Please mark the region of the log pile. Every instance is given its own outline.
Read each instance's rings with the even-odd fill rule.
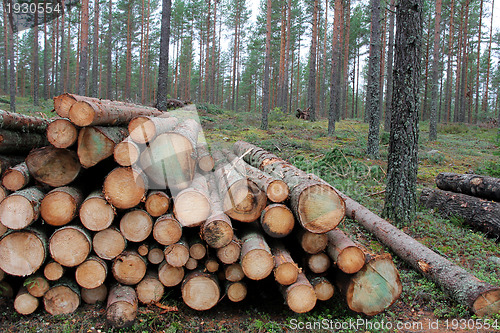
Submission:
[[[155,304],[161,300],[166,288],[180,288],[184,303],[191,308],[201,311],[213,308],[226,295],[231,302],[240,302],[246,297],[250,280],[259,281],[273,276],[289,309],[299,313],[311,311],[317,302],[331,299],[336,284],[354,311],[371,315],[382,312],[398,299],[402,289],[398,273],[389,255],[376,256],[366,253],[337,227],[345,215],[345,203],[334,188],[272,154],[245,142],[237,142],[231,150],[208,150],[198,122],[151,108],[66,94],[55,98],[55,109],[59,116],[44,128],[50,145],[32,145],[24,158],[8,157],[1,159],[8,170],[3,173],[4,197],[0,204],[0,271],[9,277],[3,280],[20,280],[22,286],[15,299],[15,309],[22,314],[32,314],[41,304],[51,314],[72,313],[83,302],[93,304],[107,299],[107,321],[116,328],[133,324],[139,304]],[[369,291],[360,295],[357,286],[369,283]]]

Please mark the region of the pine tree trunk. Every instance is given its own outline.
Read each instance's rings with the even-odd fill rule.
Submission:
[[[441,18],[442,0],[436,0],[436,11],[434,31],[433,59],[432,65],[431,94],[430,120],[429,139],[431,141],[437,140],[438,104],[438,93],[440,65],[439,64],[440,40]]]
[[[112,21],[112,6],[113,0],[108,0],[108,16],[107,35],[106,42],[108,50],[107,55],[107,61],[106,90],[107,88],[106,96],[107,100],[112,98],[112,50],[113,52],[112,43],[112,26],[113,28]]]
[[[316,105],[315,101],[316,97],[316,77],[317,45],[318,23],[318,13],[319,9],[318,0],[314,0],[312,20],[312,31],[310,51],[309,62],[308,84],[307,95],[307,106],[310,107],[310,121],[316,121]]]
[[[384,122],[384,131],[390,132],[390,126],[392,114],[392,105],[393,83],[393,71],[394,49],[394,39],[395,9],[395,0],[391,0],[390,4],[389,21],[389,34],[388,45],[387,68],[386,93],[385,117]]]
[[[266,28],[266,43],[265,50],[266,54],[265,56],[263,85],[262,110],[261,129],[266,130],[268,129],[268,116],[270,109],[270,75],[271,47],[271,22],[272,4],[271,0],[267,0]]]
[[[99,97],[99,90],[100,83],[98,78],[99,72],[99,24],[100,6],[99,1],[94,1],[94,29],[93,44],[92,67],[92,79],[90,87],[91,89],[90,95],[94,97]],[[110,43],[108,46],[111,47]]]
[[[47,28],[47,24],[46,15],[44,15],[43,29],[44,39],[43,60],[43,74],[44,78],[43,83],[43,99],[46,100],[48,99],[48,89],[50,88],[49,83],[48,66],[47,61],[48,55]],[[44,6],[46,3],[46,1],[44,1]]]
[[[82,3],[82,9],[81,7],[82,14],[80,42],[80,50],[78,55],[80,56],[79,66],[78,85],[78,95],[86,95],[87,78],[88,62],[88,41],[89,19],[89,5],[88,0],[83,0]]]
[[[481,114],[485,115],[488,110],[489,104],[488,96],[489,90],[490,73],[491,63],[491,54],[493,27],[493,15],[491,15],[490,32],[489,43],[488,48],[487,69],[486,81],[481,110]],[[492,0],[491,11],[492,13],[494,10],[494,0]],[[499,128],[500,126],[500,111],[499,113]]]
[[[158,79],[157,102],[155,106],[161,110],[166,110],[167,108],[166,102],[168,97],[168,68],[169,54],[170,32],[171,1],[172,0],[162,0],[162,17],[161,21],[160,54],[159,60]]]
[[[132,68],[131,70],[132,64],[132,38],[131,34],[132,26],[132,18],[131,20],[133,3],[129,2],[127,5],[127,24],[126,47],[126,60],[125,79],[124,96],[125,100],[129,101],[131,97],[131,74]]]
[[[10,80],[9,78],[10,101],[10,111],[14,113],[16,112],[16,99],[15,101],[16,93],[16,72],[15,68],[14,47],[14,34],[12,28],[13,24],[13,20],[12,13],[9,13],[6,17],[8,16],[9,22],[8,34],[9,64],[9,72]],[[10,5],[12,6],[13,1],[9,0]]]
[[[455,0],[452,0],[451,3],[450,15],[449,32],[448,50],[447,63],[447,67],[445,95],[445,104],[446,118],[446,122],[450,122],[451,118],[450,117],[451,112],[452,76],[452,51],[453,47],[454,27],[453,23],[454,17],[454,12]]]
[[[32,53],[33,65],[32,71],[33,75],[33,105],[38,106],[39,104],[39,46],[38,42],[39,38],[39,31],[38,27],[39,23],[39,14],[37,9],[34,14],[34,25],[33,29],[34,33],[34,41]],[[35,5],[38,7],[39,0],[34,0]]]

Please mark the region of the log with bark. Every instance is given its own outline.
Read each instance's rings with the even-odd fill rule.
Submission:
[[[58,187],[65,186],[74,181],[80,172],[81,166],[76,152],[66,149],[62,149],[48,146],[42,148],[36,149],[30,152],[26,159],[26,163],[31,174],[35,179],[41,183],[54,187]]]
[[[27,153],[31,150],[35,148],[42,147],[49,145],[49,143],[45,135],[36,133],[27,133],[11,131],[3,129],[0,129],[0,153],[5,154],[20,154]]]
[[[138,161],[141,153],[142,148],[128,137],[127,138],[115,145],[113,153],[114,159],[120,166],[124,166],[126,167],[135,165]]]
[[[117,284],[110,288],[107,304],[106,315],[108,323],[114,327],[121,328],[132,326],[136,318],[138,309],[138,299],[134,288]]]
[[[74,282],[70,280],[63,280],[58,282],[47,291],[43,298],[45,310],[52,315],[56,315],[69,314],[74,312],[79,307],[80,303],[80,290]]]
[[[154,238],[159,244],[168,246],[177,242],[181,239],[182,235],[182,226],[172,214],[168,214],[158,217],[154,225],[152,233]]]
[[[28,293],[35,297],[43,297],[45,294],[50,288],[50,287],[49,283],[47,279],[41,275],[37,274],[34,275],[29,277],[24,281],[23,286],[27,288]]]
[[[101,286],[104,282],[108,274],[108,267],[106,262],[100,258],[94,255],[90,255],[87,259],[76,268],[75,273],[75,280],[80,287],[88,289],[93,289]]]
[[[45,197],[41,200],[40,209],[40,215],[45,222],[53,226],[62,226],[67,224],[73,220],[77,215],[77,213],[83,200],[83,195],[81,190],[76,187],[65,186],[54,189],[45,195]]]
[[[231,302],[240,302],[244,300],[246,298],[247,294],[247,288],[245,283],[240,281],[236,282],[233,282],[227,281],[225,287],[226,294]]]
[[[218,189],[212,176],[208,182],[210,194],[211,214],[202,225],[200,230],[203,238],[208,245],[213,248],[219,249],[229,244],[233,238],[234,234],[231,220],[223,211],[222,205]]]
[[[290,205],[298,221],[305,229],[314,233],[324,233],[334,229],[342,220],[345,215],[345,204],[334,188],[324,182],[311,178],[304,172],[289,163],[262,149],[246,142],[238,141],[233,146],[234,153],[239,156],[243,156],[244,160],[251,165],[269,174],[274,177],[281,179],[287,184],[290,190]]]
[[[190,257],[194,259],[199,260],[203,259],[207,254],[207,250],[206,245],[203,241],[199,236],[200,235],[192,235],[188,240],[189,249],[189,253]]]
[[[213,274],[205,273],[201,271],[195,271],[188,274],[183,281],[181,288],[183,301],[184,301],[186,305],[195,310],[201,311],[208,310],[215,306],[218,302],[220,297],[220,288],[217,279]]]
[[[103,194],[101,190],[97,190],[90,193],[85,199],[81,205],[79,211],[79,217],[82,224],[88,229],[92,231],[100,231],[105,229],[112,225],[115,215],[115,209],[108,203]]]
[[[225,266],[224,271],[224,276],[227,281],[233,282],[237,282],[242,280],[245,276],[245,275],[240,264],[239,263],[236,263]]]
[[[480,316],[497,314],[500,310],[500,288],[480,280],[470,273],[434,252],[355,201],[339,192],[346,203],[347,216],[355,220],[376,236],[379,240],[391,249],[397,255],[426,277],[432,280],[459,303],[464,305]]]
[[[331,265],[331,261],[327,254],[323,252],[319,253],[305,256],[304,258],[305,264],[312,273],[319,274],[325,273],[330,267]]]
[[[40,215],[40,203],[45,194],[37,187],[31,187],[12,193],[1,202],[0,203],[0,223],[10,229],[16,229],[14,230],[22,229],[27,227],[37,220]]]
[[[150,215],[145,211],[141,209],[134,209],[124,214],[120,220],[120,230],[122,234],[128,241],[133,242],[141,242],[147,239],[151,233],[153,228],[153,221]]]
[[[0,109],[0,128],[9,130],[14,131],[26,133],[33,133],[44,134],[50,122],[50,120],[39,117],[35,117],[21,114],[21,113],[8,112]]]
[[[316,304],[317,298],[314,289],[307,278],[304,273],[299,273],[296,282],[288,286],[281,288],[283,296],[289,308],[293,311],[297,313],[303,313],[308,312],[312,310]]]
[[[53,97],[54,103],[54,109],[59,116],[65,118],[69,118],[69,110],[71,109],[72,105],[79,101],[87,99],[91,99],[97,101],[99,99],[83,96],[77,95],[75,94],[65,93],[58,96]]]
[[[178,193],[175,197],[173,207],[174,214],[183,227],[194,227],[199,226],[204,223],[209,216],[211,211],[210,196],[206,177],[196,173],[190,186]]]
[[[189,258],[189,247],[185,239],[181,238],[178,242],[167,246],[164,251],[166,262],[175,267],[180,267],[184,266]]]
[[[139,255],[136,251],[130,250],[126,250],[117,256],[113,261],[112,267],[111,269],[113,276],[117,282],[126,285],[134,285],[140,282],[144,277],[146,273],[147,263],[145,259]]]
[[[207,257],[204,262],[205,270],[210,273],[216,273],[219,269],[219,264],[216,258],[209,253]]]
[[[115,258],[122,253],[125,249],[127,244],[126,240],[119,230],[115,227],[111,227],[96,233],[93,238],[93,249],[96,254],[101,258],[105,260],[111,260]]]
[[[89,168],[97,164],[107,158],[113,155],[115,146],[124,140],[128,136],[128,132],[125,128],[117,127],[112,127],[94,126],[92,127],[84,127],[79,132],[78,138],[77,153],[82,167]]]
[[[439,173],[436,179],[436,184],[438,188],[442,190],[465,194],[481,198],[500,202],[500,179],[498,178],[491,177],[474,174]]]
[[[78,138],[79,129],[66,118],[56,118],[47,126],[46,135],[48,140],[54,147],[59,148],[66,148],[70,147],[75,144]]]
[[[85,261],[92,249],[92,239],[90,234],[84,229],[76,225],[68,225],[55,230],[49,240],[49,249],[51,257],[57,262],[66,267],[74,267],[79,265]]]
[[[500,203],[478,198],[464,194],[456,193],[434,189],[426,188],[422,190],[420,198],[420,203],[426,207],[435,209],[442,218],[458,217],[466,224],[474,228],[485,232],[489,237],[500,238]]]
[[[328,249],[328,253],[334,263],[339,269],[348,274],[353,274],[359,271],[365,265],[365,255],[362,249],[359,248],[345,233],[338,229],[336,229],[327,233],[329,241]]]
[[[81,297],[84,302],[88,304],[95,304],[99,302],[104,302],[106,299],[108,295],[108,290],[105,284],[101,284],[99,287],[91,289],[81,288]]]
[[[168,132],[172,131],[179,123],[179,119],[175,117],[172,117],[167,114],[163,114],[163,115],[155,117],[147,116],[138,116],[131,120],[128,124],[128,129],[130,134],[130,138],[135,142],[141,144],[145,144],[151,142],[159,135]]]
[[[150,191],[147,196],[145,203],[145,207],[147,212],[153,217],[158,217],[166,214],[169,209],[170,205],[170,198],[166,192],[162,191]]]
[[[104,181],[103,192],[107,201],[116,208],[123,209],[127,209],[132,208],[139,204],[145,197],[148,185],[147,179],[142,172],[134,168],[128,167],[117,167],[107,175]]]
[[[309,280],[314,289],[317,299],[322,301],[326,301],[332,298],[334,294],[335,289],[331,282],[325,277],[321,276],[315,276],[310,278],[309,279]]]
[[[233,236],[233,238],[229,244],[221,248],[217,249],[217,256],[222,263],[227,264],[232,264],[236,262],[240,258],[242,243],[240,239],[239,239],[235,236]]]
[[[212,156],[209,151],[208,147],[206,143],[198,143],[197,148],[196,146],[197,154],[197,164],[199,169],[204,172],[208,172],[212,170],[213,169],[215,165],[214,160]]]
[[[136,291],[139,302],[143,304],[154,304],[160,301],[163,296],[164,292],[164,286],[158,278],[158,272],[148,271],[145,276],[142,280],[136,287]]]
[[[195,258],[190,257],[186,263],[184,267],[188,270],[195,270],[198,266],[198,260],[194,259]]]
[[[301,270],[292,258],[290,254],[283,244],[279,242],[274,242],[271,246],[274,262],[274,275],[275,279],[279,284],[284,285],[289,285],[296,282],[298,275],[301,271]]]
[[[247,277],[253,280],[261,280],[269,276],[275,266],[271,250],[270,249],[262,234],[255,228],[249,228],[242,231],[241,242],[242,240],[241,255],[241,265],[244,272]]]
[[[298,241],[301,247],[306,253],[311,254],[315,254],[323,251],[327,248],[328,242],[328,236],[325,234],[317,234],[310,232],[306,230],[300,230],[297,234]]]
[[[28,185],[31,179],[31,175],[30,174],[27,166],[25,162],[16,165],[6,170],[2,175],[2,184],[5,189],[12,191],[17,191],[23,188]]]
[[[4,172],[9,168],[24,162],[25,160],[25,156],[5,155],[0,155],[0,174]]]
[[[137,247],[137,251],[139,254],[140,255],[144,257],[148,255],[150,246],[146,243],[142,243]]]
[[[152,264],[156,265],[159,264],[165,260],[165,256],[163,250],[161,249],[157,246],[152,246],[150,250],[147,255],[148,261]]]
[[[14,308],[16,312],[22,315],[27,315],[31,314],[38,308],[39,302],[38,298],[32,295],[28,292],[26,287],[21,287],[15,298],[14,303]]]

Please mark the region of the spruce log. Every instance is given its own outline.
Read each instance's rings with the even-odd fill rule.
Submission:
[[[159,244],[164,245],[169,245],[173,244],[177,242],[181,239],[182,235],[182,226],[171,214],[167,214],[159,217],[156,221],[153,228],[153,237]]]
[[[432,280],[459,303],[468,307],[479,316],[496,314],[500,311],[500,288],[480,280],[470,273],[439,255],[406,234],[355,201],[339,192],[346,202],[347,215],[358,222],[374,235],[397,255],[426,277]]]
[[[126,240],[119,230],[115,227],[111,227],[96,233],[93,238],[93,249],[96,254],[101,258],[105,260],[111,260],[117,257],[121,253],[125,250],[127,244]]]
[[[0,129],[0,153],[9,154],[20,154],[27,153],[32,149],[40,147],[47,146],[49,143],[45,135],[34,133],[28,133],[16,132],[3,129]]]
[[[240,281],[238,282],[232,282],[228,281],[227,280],[225,289],[229,300],[232,302],[240,302],[246,298],[247,294],[247,289],[246,284]]]
[[[80,96],[79,101],[78,101],[72,105],[69,111],[69,118],[76,126],[91,126],[100,125],[113,126],[126,125],[135,117],[143,115],[158,116],[163,113],[157,109],[128,103],[106,100],[97,100],[93,98]]]
[[[80,304],[80,293],[79,289],[74,282],[70,281],[65,281],[63,280],[52,287],[44,296],[44,305],[45,309],[49,314],[54,315],[58,315],[74,313]]]
[[[124,251],[113,260],[112,268],[111,270],[115,279],[120,283],[126,285],[134,285],[138,283],[142,280],[146,273],[147,264],[146,260],[142,257],[135,251],[131,250],[126,250],[128,251]]]
[[[115,215],[115,211],[113,207],[108,203],[103,194],[101,190],[97,190],[92,192],[86,197],[84,201],[81,205],[79,212],[79,217],[83,225],[88,229],[92,231],[100,231],[105,229],[109,227],[112,223],[114,219]]]
[[[57,148],[67,148],[71,146],[77,142],[79,129],[66,118],[57,118],[52,121],[48,126],[46,131],[46,135],[48,140],[50,144]]]
[[[440,173],[439,173],[436,179],[436,184],[438,188],[442,190],[465,194],[481,198],[500,202],[500,179],[498,178],[491,177],[473,174]]]
[[[309,254],[315,254],[321,252],[325,250],[328,244],[328,236],[325,234],[317,234],[310,232],[306,230],[300,230],[298,234],[298,239],[299,243],[304,251]]]
[[[128,129],[130,134],[130,138],[135,142],[141,144],[145,144],[151,142],[159,135],[171,131],[178,125],[179,121],[177,118],[169,116],[168,114],[164,114],[156,117],[142,116],[136,117],[130,121],[128,125]]]
[[[196,146],[197,154],[197,164],[199,169],[204,172],[208,172],[212,170],[213,169],[215,165],[214,160],[208,149],[208,147],[206,143],[198,143],[197,148]]]
[[[310,271],[316,274],[318,274],[325,273],[330,267],[331,263],[330,259],[326,253],[322,252],[320,253],[306,256],[306,264]]]
[[[334,263],[339,269],[348,274],[353,274],[360,270],[365,265],[365,254],[345,233],[338,229],[327,232],[329,242],[328,249],[328,253]]]
[[[303,273],[299,273],[298,277],[296,282],[286,287],[282,287],[282,293],[289,308],[293,311],[297,313],[303,313],[308,312],[312,310],[316,304],[317,298],[314,289],[307,278]]]
[[[29,277],[24,281],[23,286],[26,287],[28,293],[35,297],[43,297],[45,294],[50,288],[49,282],[42,275],[36,274],[34,275]]]
[[[83,195],[81,190],[75,187],[64,186],[54,189],[45,195],[40,204],[40,213],[43,220],[48,224],[55,226],[62,226],[67,224],[75,218],[83,200]]]
[[[199,174],[195,174],[194,178],[189,188],[183,190],[175,196],[173,207],[174,214],[183,227],[193,227],[200,226],[209,216],[211,211],[210,196],[208,188],[207,179]]]
[[[155,246],[152,246],[147,256],[148,260],[150,263],[155,265],[159,264],[163,261],[165,260],[165,256],[163,250],[161,250],[158,246],[154,245]]]
[[[55,281],[60,279],[63,275],[65,271],[65,267],[61,265],[55,261],[52,260],[44,266],[44,275],[47,280],[51,281]]]
[[[19,314],[24,315],[28,315],[34,312],[38,308],[39,302],[38,298],[28,293],[27,288],[25,287],[21,287],[14,301],[14,308]]]
[[[217,279],[213,274],[205,273],[199,271],[195,271],[188,274],[183,281],[181,287],[182,297],[186,305],[195,310],[202,311],[210,309],[218,303],[220,296],[220,288]]]
[[[46,236],[42,233],[33,229],[26,229],[19,231],[11,231],[5,234],[0,240],[0,269],[4,271],[5,273],[16,276],[24,276],[31,275],[39,269],[47,257],[48,251],[47,244],[48,244]]]
[[[66,267],[74,267],[83,263],[90,253],[92,249],[92,239],[89,233],[81,227],[74,225],[68,225],[60,228],[55,231],[50,238],[49,243],[50,256],[57,262]]]
[[[132,287],[119,285],[114,285],[110,290],[107,303],[106,316],[107,320],[110,325],[119,329],[132,326],[136,318],[138,309],[138,301],[136,293]]]
[[[266,151],[251,144],[241,141],[237,141],[233,147],[235,155],[243,156],[244,160],[251,165],[267,173],[276,178],[281,179],[288,185],[290,192],[290,205],[298,221],[305,229],[314,233],[324,233],[333,229],[341,222],[345,215],[345,204],[333,187],[316,179],[312,179],[309,175],[295,167],[289,163]]]
[[[198,260],[194,259],[195,258],[190,257],[186,263],[185,266],[185,268],[189,270],[193,270],[197,268],[198,266]]]
[[[10,229],[23,229],[30,225],[38,219],[40,215],[40,202],[45,194],[36,187],[30,187],[11,194],[0,203],[0,223]]]
[[[121,166],[125,166],[126,167],[135,165],[138,161],[141,153],[141,147],[134,142],[128,137],[127,138],[115,145],[113,153],[115,161]]]
[[[7,169],[14,166],[24,162],[25,160],[25,156],[5,155],[0,155],[0,174],[4,173]]]
[[[148,255],[149,251],[149,245],[145,243],[142,244],[137,247],[137,251],[139,254],[140,255],[144,257]]]
[[[54,187],[58,187],[65,186],[74,181],[80,172],[81,166],[76,152],[70,150],[57,148],[50,146],[37,149],[30,152],[26,159],[26,163],[31,174],[36,180],[44,184]]]
[[[105,284],[101,284],[99,287],[91,289],[81,288],[81,297],[84,302],[88,304],[95,304],[99,302],[104,302],[108,296],[108,292],[107,288]]]
[[[292,211],[286,206],[282,204],[276,204],[276,203],[267,206],[262,212],[260,220],[261,225],[265,233],[270,236],[274,238],[282,238],[286,236],[291,233],[294,227],[295,220]]]
[[[326,301],[332,298],[334,294],[334,287],[331,283],[326,277],[320,276],[314,276],[316,277],[309,278],[309,280],[314,289],[317,299],[321,301]]]
[[[237,282],[242,280],[245,276],[245,275],[241,266],[239,263],[236,263],[225,266],[224,271],[225,279],[228,281],[233,282]]]
[[[436,189],[424,188],[420,197],[420,203],[426,207],[435,209],[442,218],[458,217],[462,219],[464,223],[474,228],[485,232],[489,237],[500,238],[500,203],[490,201],[463,194],[444,191]]]
[[[189,247],[185,239],[181,238],[178,242],[167,246],[164,251],[166,262],[175,267],[180,267],[184,266],[189,258]]]
[[[223,211],[218,189],[212,176],[208,182],[210,194],[211,214],[203,224],[200,230],[203,238],[210,247],[218,249],[229,244],[233,238],[234,234],[232,224],[230,219]]]
[[[166,192],[162,191],[150,191],[147,196],[145,203],[145,207],[147,212],[153,217],[158,217],[166,214],[170,206],[170,198]]]
[[[103,192],[107,200],[115,207],[121,209],[126,209],[134,207],[140,203],[144,199],[147,188],[147,181],[143,174],[138,170],[128,167],[117,167],[107,175],[104,182]]]
[[[167,287],[172,287],[177,285],[181,283],[184,277],[184,267],[176,267],[172,266],[165,261],[163,261],[158,268],[158,276],[163,285]]]
[[[125,128],[117,127],[109,127],[95,126],[93,127],[85,127],[80,130],[78,137],[78,142],[77,153],[82,167],[89,168],[97,164],[107,158],[113,155],[114,151],[116,145],[124,140],[128,136],[128,132]]]
[[[146,275],[142,280],[136,287],[136,291],[139,302],[143,304],[153,304],[159,302],[163,296],[164,292],[164,286],[158,278],[158,274],[151,271],[148,271]]]
[[[289,285],[296,282],[298,274],[302,271],[294,261],[288,251],[281,242],[274,242],[271,247],[272,252],[274,261],[274,275],[275,279],[279,284],[284,285]]]
[[[345,297],[350,310],[372,316],[382,312],[391,306],[399,297],[402,291],[402,286],[397,269],[394,265],[390,254],[386,254],[375,256],[367,256],[367,261],[364,267],[359,271],[351,276],[338,270],[336,278],[338,288]]]
[[[206,246],[202,240],[199,236],[200,235],[194,235],[188,238],[189,251],[189,254],[193,259],[200,260],[206,256],[207,254],[207,250]]]
[[[244,231],[241,238],[242,243],[241,254],[241,265],[244,272],[247,277],[253,280],[260,280],[265,278],[270,275],[274,267],[274,260],[270,249],[263,236],[256,230],[252,228]]]
[[[34,133],[45,134],[47,127],[50,122],[50,120],[39,117],[35,117],[26,115],[20,113],[8,112],[0,109],[0,128],[15,131],[27,133]]]
[[[17,191],[27,186],[31,179],[31,175],[30,174],[27,166],[25,162],[20,163],[8,169],[3,173],[2,178],[2,185],[8,190],[13,191]]]
[[[145,211],[141,209],[134,209],[124,214],[120,221],[120,230],[122,234],[128,241],[135,242],[141,242],[148,238],[153,228],[153,221],[150,215]]]
[[[90,99],[94,99],[92,100],[98,101],[98,99],[94,98],[76,95],[77,94],[64,93],[64,94],[57,96],[53,97],[54,103],[54,109],[59,116],[65,118],[69,118],[69,110],[71,109],[72,105],[76,103],[78,101],[84,100],[85,98]]]
[[[217,249],[217,256],[222,263],[227,264],[232,264],[236,262],[237,262],[240,257],[241,253],[242,243],[240,239],[238,239],[234,234],[233,238],[229,244],[221,248]]]
[[[93,255],[91,255],[82,263],[76,268],[75,273],[75,281],[83,288],[89,289],[93,289],[98,287],[103,284],[108,274],[108,267],[105,261],[98,257]]]

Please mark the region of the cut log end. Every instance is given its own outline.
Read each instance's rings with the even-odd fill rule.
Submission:
[[[169,215],[165,215],[157,219],[153,228],[153,237],[159,244],[164,245],[170,245],[175,243],[181,239],[182,233],[182,226],[173,216]]]
[[[278,204],[272,204],[265,208],[262,213],[261,218],[261,224],[265,232],[270,236],[274,238],[282,238],[290,234],[293,229],[295,220],[293,214],[289,208],[284,205]]]
[[[114,158],[117,163],[122,166],[131,166],[135,164],[138,160],[140,155],[140,151],[138,146],[134,143],[127,140],[124,140],[116,145],[113,152]]]
[[[241,264],[244,272],[247,277],[253,280],[261,280],[269,276],[272,271],[274,267],[274,261],[271,254],[267,251],[262,249],[256,249],[249,251],[246,255],[242,257]]]
[[[308,266],[310,270],[314,273],[319,274],[323,273],[327,271],[331,264],[330,258],[329,258],[327,254],[323,253],[317,253],[319,254],[310,255],[307,261]]]
[[[50,288],[48,281],[43,277],[41,276],[34,276],[36,277],[31,277],[27,278],[24,284],[30,294],[35,297],[43,297],[45,294]]]
[[[299,235],[299,241],[301,246],[305,252],[311,254],[315,254],[325,250],[328,244],[328,238],[326,234],[317,234],[310,232],[306,231],[302,231]]]
[[[115,279],[120,283],[127,285],[134,285],[138,283],[142,280],[146,273],[146,268],[147,268],[145,260],[135,252],[131,251],[125,251],[116,258],[114,259],[112,267],[112,272]]]
[[[70,226],[68,227],[63,227],[54,232],[49,241],[49,248],[51,256],[53,259],[62,265],[68,267],[74,267],[84,262],[88,256],[92,248],[92,245],[90,237],[84,230],[77,227]]]
[[[107,321],[113,326],[117,328],[123,328],[132,326],[137,316],[138,305],[138,301],[136,293],[132,287],[118,285],[111,288],[108,299],[106,314]]]
[[[107,274],[107,266],[105,262],[98,258],[95,257],[91,259],[90,258],[81,264],[76,268],[75,275],[75,279],[78,284],[82,287],[88,289],[93,289],[98,287],[103,284],[106,278]]]
[[[235,302],[240,302],[246,298],[247,294],[247,288],[245,284],[241,282],[233,282],[235,283],[230,283],[228,287],[227,288],[227,295],[230,301]]]
[[[302,272],[295,283],[285,288],[285,293],[286,297],[285,298],[287,304],[291,310],[297,313],[303,313],[308,312],[312,310],[316,304],[317,298],[314,289]]]
[[[106,178],[104,182],[104,189],[103,191],[108,201],[117,208],[124,209],[131,208],[139,204],[144,197],[146,192],[146,184],[145,180],[139,172],[131,168],[124,167],[120,167],[113,170]]]
[[[330,299],[333,297],[335,290],[332,284],[326,278],[322,277],[316,277],[311,280],[311,284],[313,287],[316,294],[318,300],[325,301]]]
[[[69,193],[61,191],[55,191],[48,194],[42,199],[40,209],[41,216],[44,221],[49,224],[55,226],[62,226],[68,223],[75,217],[78,203]]]
[[[180,193],[176,196],[174,204],[174,213],[179,222],[186,227],[200,226],[208,217],[211,210],[211,206],[207,197],[203,194],[197,191],[192,191],[188,190]]]
[[[159,302],[163,296],[164,292],[164,285],[156,278],[146,276],[136,287],[137,296],[139,301],[143,304],[153,304]]]
[[[74,103],[76,103],[76,99],[70,94],[65,93],[59,96],[54,97],[54,108],[57,114],[61,117],[68,118],[69,116],[69,111]]]
[[[6,227],[10,229],[22,229],[30,225],[36,217],[36,213],[32,204],[28,199],[21,195],[17,195],[14,193],[3,200],[0,206],[0,222]]]
[[[155,247],[156,248],[153,248],[149,251],[147,256],[148,260],[151,264],[160,264],[165,258],[164,252],[159,248]]]
[[[481,316],[494,315],[500,313],[500,288],[494,288],[496,289],[489,290],[483,293],[477,298],[473,304],[472,309],[476,315]]]
[[[280,203],[286,200],[289,196],[289,188],[286,183],[281,180],[274,180],[268,185],[267,190],[267,197],[272,201],[278,203]]]
[[[63,285],[59,285],[52,288],[44,295],[44,303],[45,309],[49,314],[54,315],[68,314],[72,313],[77,309],[80,304],[80,296],[71,288],[67,286]]]
[[[262,211],[265,207],[267,199],[266,194],[261,191],[254,183],[244,179],[242,179],[232,184],[230,190],[229,188],[223,200],[223,208],[225,213],[232,218],[241,222],[252,222],[256,220],[260,217]]]
[[[95,116],[95,111],[92,106],[87,103],[88,102],[80,101],[73,104],[70,109],[68,115],[71,122],[78,126],[83,127],[91,125],[94,120]]]
[[[123,252],[126,246],[126,240],[120,232],[120,231],[114,228],[108,228],[103,230],[96,233],[93,238],[93,248],[95,253],[101,258],[107,260],[113,259]]]
[[[172,287],[177,285],[181,283],[184,277],[184,267],[174,267],[164,261],[158,268],[158,275],[159,279],[164,286],[168,287]]]
[[[125,214],[120,221],[120,230],[122,234],[128,241],[135,242],[141,242],[145,240],[151,233],[153,226],[153,222],[151,217],[146,211],[139,209],[135,209]]]
[[[296,282],[300,270],[296,264],[291,262],[290,262],[279,265],[279,266],[275,268],[274,274],[276,281],[280,284],[286,286]]]
[[[352,274],[357,272],[364,266],[365,262],[365,255],[359,247],[355,246],[350,246],[352,247],[345,248],[338,256],[336,263],[339,268],[344,272],[348,274]]]
[[[11,233],[3,237],[0,241],[0,267],[5,273],[16,276],[25,276],[33,274],[44,262],[46,255],[45,239],[40,238],[40,235],[29,231],[21,231]]]
[[[64,272],[64,267],[58,263],[54,261],[47,263],[44,269],[44,275],[48,281],[54,281],[58,280],[63,276]]]
[[[144,117],[140,116],[135,118],[130,121],[128,127],[131,139],[135,142],[143,144],[150,142],[156,135],[156,128],[154,123],[148,117]]]
[[[76,141],[78,137],[78,130],[69,120],[65,119],[56,119],[49,124],[47,128],[47,139],[54,147],[59,148],[67,148],[73,145]]]
[[[26,174],[19,170],[13,169],[8,169],[4,174],[2,178],[2,185],[8,190],[12,191],[16,191],[21,189],[25,186],[26,186],[29,179]]]
[[[207,172],[211,171],[213,169],[214,165],[214,161],[212,156],[210,155],[206,155],[201,157],[198,159],[198,166],[202,171]]]
[[[160,191],[155,191],[148,194],[145,204],[145,208],[150,215],[154,217],[158,217],[165,214],[168,210],[170,206],[170,200],[169,196],[165,193]]]
[[[306,230],[315,233],[324,233],[334,229],[342,220],[345,215],[345,206],[344,202],[336,192],[330,186],[323,184],[315,184],[302,191],[299,198],[297,212],[301,223]]]
[[[73,181],[74,181],[80,172],[81,166],[76,152],[66,149],[61,149],[50,146],[37,149],[30,152],[26,159],[26,163],[31,174],[35,179],[44,184],[54,187],[59,187],[67,185]]]
[[[27,292],[26,288],[21,288],[14,301],[14,308],[19,314],[24,315],[28,315],[32,313],[38,308],[39,302],[38,298],[32,295]]]
[[[176,243],[166,247],[165,252],[164,250],[166,260],[169,264],[175,267],[181,267],[185,265],[189,258],[189,249],[183,244]]]
[[[190,246],[189,251],[190,256],[194,259],[199,260],[205,257],[207,250],[204,244],[200,242]]]
[[[226,216],[219,219],[216,217],[210,219],[210,223],[205,223],[203,230],[203,237],[207,244],[213,248],[219,249],[229,244],[233,238],[234,233],[233,230],[232,225],[228,223],[228,217]]]
[[[245,276],[240,264],[234,263],[236,264],[227,265],[224,271],[225,275],[225,279],[228,281],[233,282],[241,281]]]
[[[182,286],[182,297],[185,303],[191,308],[200,311],[208,310],[215,306],[219,300],[220,296],[220,289],[218,284],[215,279],[211,275],[197,272],[194,272],[187,276]]]
[[[115,214],[113,207],[101,196],[97,196],[86,199],[81,206],[79,213],[80,219],[83,225],[88,229],[92,231],[99,231],[103,230],[107,228],[112,224]]]

